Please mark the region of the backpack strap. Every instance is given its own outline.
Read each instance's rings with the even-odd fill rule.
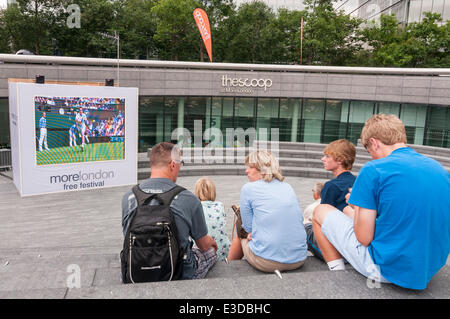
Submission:
[[[144,206],[149,203],[152,199],[156,198],[158,194],[154,193],[147,193],[141,190],[139,186],[140,185],[135,185],[132,189],[133,192],[135,196],[135,198],[137,202],[138,207],[140,207]]]
[[[186,189],[178,185],[177,185],[168,191],[161,193],[146,193],[140,189],[139,185],[135,185],[132,190],[135,196],[138,206],[141,207],[146,205],[153,199],[158,200],[161,205],[170,205],[172,201],[175,197],[177,195]]]
[[[160,200],[161,199],[162,200],[164,205],[170,205],[174,198],[180,193],[186,189],[178,185],[177,185],[165,193],[157,194]]]

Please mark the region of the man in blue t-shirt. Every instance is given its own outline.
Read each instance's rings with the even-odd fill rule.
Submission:
[[[354,220],[328,205],[319,205],[314,212],[313,224],[317,242],[331,271],[345,269],[343,257],[359,272],[365,276],[380,282],[390,282],[405,288],[416,289],[425,289],[433,276],[445,265],[450,249],[450,175],[438,162],[420,154],[406,146],[406,135],[404,126],[400,119],[393,115],[378,114],[373,116],[366,122],[361,134],[362,143],[374,160],[366,164],[358,175],[349,199],[349,204],[354,206]]]
[[[349,141],[345,139],[339,139],[328,144],[324,150],[324,155],[321,159],[325,170],[332,172],[335,178],[325,183],[321,193],[321,204],[329,204],[342,212],[347,205],[345,196],[349,193],[349,188],[351,188],[356,178],[350,171],[352,169],[356,154],[355,146]],[[307,235],[308,250],[316,257],[323,260],[323,257],[314,236],[313,225],[310,223],[305,224],[305,228]]]

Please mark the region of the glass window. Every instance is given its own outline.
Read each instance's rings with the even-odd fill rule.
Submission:
[[[322,139],[322,143],[329,143],[333,141],[341,138],[345,138],[347,123],[348,105],[348,101],[328,100],[326,102],[325,120]]]
[[[449,111],[450,107],[440,106],[430,106],[428,112],[427,128],[425,136],[425,145],[435,146],[440,147],[450,147],[450,113]]]
[[[190,133],[193,143],[195,143],[195,146],[202,147],[204,143],[203,138],[203,133],[205,129],[206,121],[206,107],[211,105],[209,104],[210,97],[188,97],[184,107],[184,126]],[[196,126],[196,121],[199,121]]]
[[[321,142],[322,123],[324,118],[325,102],[324,100],[310,99],[305,99],[303,106],[303,117],[302,121],[300,141],[306,142],[319,143]]]
[[[393,114],[397,116],[399,116],[399,110],[400,106],[398,103],[382,102],[378,102],[376,106],[376,113],[379,114]]]
[[[0,98],[0,148],[10,148],[10,133],[9,112],[9,104],[8,99],[4,98]]]
[[[425,17],[424,12],[430,12],[432,11],[433,1],[434,0],[430,0],[426,1],[423,1],[422,4],[422,11],[421,18],[422,16],[421,20],[422,19]]]
[[[450,0],[445,0],[443,15],[443,21],[445,21],[450,20]]]
[[[271,129],[279,127],[278,119],[279,107],[279,98],[258,98],[257,111],[257,122],[256,127],[258,140],[271,140]]]
[[[351,101],[350,106],[349,120],[347,132],[347,139],[356,145],[357,145],[358,139],[360,139],[361,131],[364,125],[366,120],[370,118],[373,114],[374,110],[374,102],[364,101]]]
[[[139,104],[139,152],[145,152],[154,145],[158,143],[164,141],[163,136],[164,114],[163,116],[164,108],[164,101],[163,97],[140,97]]]
[[[164,102],[164,141],[171,141],[177,144],[178,140],[172,139],[172,133],[177,127],[184,128],[184,122],[178,123],[178,107],[179,103],[184,109],[184,98],[169,97],[165,97]],[[181,116],[181,120],[183,120],[183,116]]]
[[[246,133],[244,137],[244,141],[236,137],[234,139],[234,146],[244,146],[249,144],[251,137],[250,139],[249,133],[256,132],[255,127],[255,98],[235,98],[234,119],[234,129],[242,129]]]
[[[284,141],[297,142],[298,129],[301,112],[301,99],[280,99],[280,107],[279,130],[279,140]]]
[[[411,0],[410,3],[409,10],[408,23],[419,22],[420,22],[421,13],[422,1],[423,0]]]
[[[432,11],[435,13],[441,14],[441,16],[442,16],[444,8],[444,4],[445,0],[434,0],[433,2],[433,6]]]
[[[402,104],[400,118],[405,126],[407,137],[407,143],[410,144],[422,145],[424,141],[424,132],[426,117],[427,108],[426,105],[412,104]]]

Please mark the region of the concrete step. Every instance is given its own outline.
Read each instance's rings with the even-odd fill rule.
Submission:
[[[313,298],[328,299],[341,298],[376,299],[417,298],[448,298],[448,292],[450,288],[450,274],[449,267],[447,266],[431,279],[428,289],[421,291],[415,291],[401,288],[391,284],[381,284],[376,286],[354,270],[349,270],[332,272],[328,271],[314,272],[288,272],[282,273],[282,280],[274,274],[239,276],[228,278],[209,278],[201,280],[194,280],[147,283],[128,285],[94,286],[77,289],[71,289],[67,291],[66,298],[110,298],[131,299],[140,298],[173,299],[206,299],[211,298],[232,300],[254,298],[258,299],[277,298],[281,296],[285,299],[304,299]]]
[[[244,260],[216,263],[205,279],[125,285],[121,283],[120,266],[118,253],[83,253],[78,256],[74,250],[64,251],[60,254],[51,254],[52,249],[48,249],[48,254],[44,252],[40,258],[33,255],[31,251],[18,253],[10,252],[2,257],[2,263],[8,257],[9,263],[0,265],[0,298],[159,298],[182,299],[202,298],[277,298],[281,296],[285,298],[447,298],[450,290],[450,268],[447,264],[434,276],[426,290],[418,292],[383,283],[379,288],[373,288],[373,283],[354,271],[350,265],[346,266],[347,271],[329,272],[326,264],[314,257],[308,257],[304,265],[299,269],[281,273],[281,279],[273,273],[263,273],[253,268]],[[69,265],[76,265],[80,268],[81,288],[67,288],[67,284],[74,271]],[[117,249],[110,246],[110,250]]]
[[[0,269],[0,291],[30,290],[41,289],[58,289],[67,287],[67,278],[73,273],[75,268],[80,270],[81,283],[81,287],[121,285],[121,273],[119,252],[112,254],[59,255],[42,257],[34,256],[10,256],[2,257]],[[247,261],[242,260],[227,262],[223,261],[217,262],[208,274],[206,278],[226,278],[254,276],[259,275],[263,276],[268,274],[259,271],[250,266]],[[307,271],[312,272],[323,271],[327,271],[327,266],[321,261],[313,257],[308,257],[303,267],[296,271]]]
[[[200,166],[187,166],[182,168],[179,173],[179,176],[200,176],[230,175],[245,176],[245,165],[206,165]],[[282,173],[285,176],[306,177],[310,178],[329,179],[333,178],[333,174],[321,168],[295,167],[281,167]],[[138,171],[138,180],[142,180],[148,178],[151,172],[150,168],[140,168]]]

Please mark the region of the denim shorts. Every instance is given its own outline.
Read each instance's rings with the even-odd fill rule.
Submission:
[[[352,219],[337,209],[327,215],[321,227],[322,232],[330,242],[339,252],[353,267],[357,271],[365,277],[384,283],[390,283],[381,275],[379,265],[374,264],[367,247],[359,243],[354,232],[353,223]]]

